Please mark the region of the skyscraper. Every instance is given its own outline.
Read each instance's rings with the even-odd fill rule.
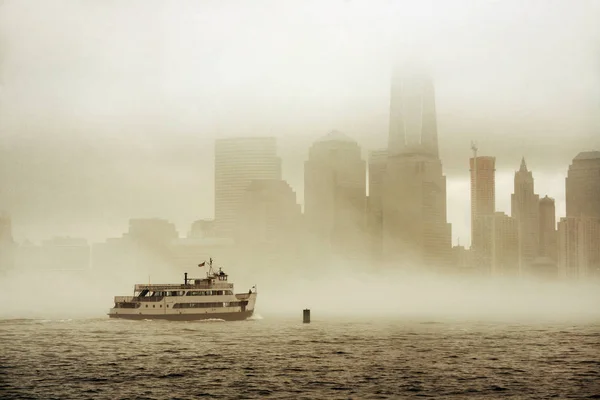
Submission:
[[[495,157],[479,156],[470,159],[471,185],[471,249],[474,253],[472,258],[476,268],[485,274],[491,273],[492,263],[492,251],[493,239],[492,235],[494,224],[495,202]]]
[[[383,195],[383,252],[386,261],[410,264],[422,264],[432,267],[447,267],[451,262],[451,227],[446,218],[446,182],[438,152],[438,141],[434,90],[432,81],[424,72],[399,71],[393,77],[391,90],[388,157],[386,168],[385,187]]]
[[[565,217],[560,220],[558,224],[558,266],[559,276],[563,278],[576,279],[582,279],[600,276],[600,219],[596,218],[578,217]]]
[[[366,186],[366,163],[361,157],[361,150],[358,143],[338,131],[333,131],[314,143],[309,150],[309,156],[305,164],[304,176],[305,176],[304,210],[308,236],[314,254],[322,253],[354,258],[364,256],[365,252]]]
[[[398,69],[393,73],[391,94],[388,151],[390,155],[405,155],[409,153],[415,153],[422,156],[426,155],[438,160],[438,139],[434,88],[433,82],[423,70]]]
[[[491,243],[492,252],[491,257],[492,262],[491,267],[491,275],[496,276],[515,276],[519,275],[518,262],[519,255],[518,240],[518,223],[516,219],[507,215],[502,212],[496,212],[493,216]]]
[[[558,246],[559,272],[561,276],[583,278],[600,276],[600,151],[590,151],[580,153],[574,158],[565,181],[566,187],[566,218],[562,218],[558,225]]]
[[[518,230],[519,264],[519,271],[524,274],[531,264],[538,255],[539,239],[539,196],[534,193],[534,181],[532,172],[527,169],[525,160],[523,157],[519,170],[515,173],[514,182],[514,192],[511,197],[511,215],[516,221]]]
[[[566,180],[566,217],[585,217],[600,218],[600,151],[580,152],[573,160],[569,168]]]
[[[276,139],[271,137],[253,137],[249,138],[232,138],[215,140],[215,232],[218,237],[234,238],[238,211],[246,190],[252,180],[261,179],[281,179],[281,161],[277,154],[277,148]]]
[[[471,218],[473,222],[479,216],[489,216],[495,214],[495,157],[483,156],[470,159],[471,187]]]
[[[296,199],[296,194],[288,183],[283,180],[276,180],[265,179],[261,180],[253,180],[247,188],[243,201],[243,205],[240,210],[236,241],[246,260],[251,259],[255,265],[274,266],[278,268],[293,265],[298,266],[301,254],[302,232],[302,217],[301,208]]]
[[[555,200],[547,196],[539,200],[539,256],[548,258],[556,262],[557,260],[557,243],[556,220]]]

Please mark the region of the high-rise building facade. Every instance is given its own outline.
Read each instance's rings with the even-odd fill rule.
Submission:
[[[231,238],[235,236],[238,212],[248,186],[252,180],[261,179],[281,179],[281,161],[277,154],[277,146],[276,139],[271,137],[249,137],[245,138],[239,138],[217,139],[215,145],[215,235],[219,237]]]
[[[248,187],[240,210],[238,232],[236,241],[244,257],[259,265],[267,266],[271,265],[283,268],[292,264],[296,267],[302,253],[302,217],[301,208],[297,201],[296,194],[288,183],[283,180],[253,180]]]
[[[595,277],[600,277],[600,219],[596,218],[578,217],[565,217],[560,220],[558,224],[558,270],[560,278],[575,279],[583,279]]]
[[[574,158],[569,168],[566,180],[566,217],[583,217],[600,218],[600,151],[591,151],[589,152],[581,152]]]
[[[491,258],[492,262],[491,271],[491,276],[510,276],[514,277],[519,275],[519,246],[518,221],[514,218],[509,216],[502,212],[496,212],[493,217],[492,233],[491,240]]]
[[[556,217],[555,200],[547,196],[546,196],[539,200],[539,256],[541,257],[548,258],[555,262],[557,261],[557,242]]]
[[[538,255],[539,239],[539,196],[534,193],[534,179],[531,171],[528,171],[525,160],[523,157],[519,170],[515,173],[514,180],[514,191],[511,197],[511,215],[516,221],[518,230],[519,242],[519,259],[518,261],[520,273],[525,274],[535,259]]]
[[[395,69],[392,79],[390,106],[390,113],[388,151],[390,155],[405,155],[409,153],[416,153],[422,155],[427,155],[435,159],[439,159],[437,124],[434,84],[431,78],[422,70]]]
[[[476,158],[470,158],[470,172],[471,176],[470,180],[471,190],[471,219],[474,220],[479,216],[489,216],[494,215],[495,211],[495,157],[484,156],[480,156]]]
[[[562,277],[573,278],[579,278],[600,277],[600,152],[596,151],[580,152],[573,160],[569,168],[567,177],[565,181],[566,189],[566,218],[562,218],[558,225],[558,261],[559,273]]]
[[[394,75],[391,90],[388,156],[386,167],[382,207],[384,261],[391,263],[401,263],[407,265],[423,265],[435,268],[445,268],[451,266],[451,227],[446,218],[446,181],[439,156],[434,87],[431,79],[421,71],[414,73],[403,71]]]
[[[365,236],[366,222],[366,164],[361,155],[361,150],[358,143],[338,131],[333,131],[314,143],[309,150],[309,156],[304,169],[305,186],[304,193],[304,212],[307,234],[313,254],[327,254],[353,258],[366,256]]]
[[[492,255],[492,236],[494,223],[495,205],[495,157],[484,156],[470,158],[471,213],[471,240],[472,260],[475,265],[475,269],[484,274],[490,274],[493,260]]]

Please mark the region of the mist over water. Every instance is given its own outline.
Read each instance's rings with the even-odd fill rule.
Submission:
[[[422,273],[408,270],[370,269],[365,265],[350,270],[339,264],[304,270],[244,270],[226,269],[237,293],[243,293],[256,284],[259,292],[256,311],[263,317],[300,317],[302,308],[312,309],[313,319],[334,317],[368,319],[374,318],[452,320],[541,321],[600,321],[600,293],[597,282],[574,282],[552,281],[530,278],[491,278],[468,276],[450,276]],[[108,318],[106,314],[113,305],[113,296],[132,296],[134,283],[182,283],[183,274],[172,270],[154,271],[151,275],[141,268],[104,274],[87,271],[35,271],[7,274],[0,282],[0,302],[4,305],[0,311],[0,318]],[[202,277],[206,272],[197,268],[188,270],[190,277]]]

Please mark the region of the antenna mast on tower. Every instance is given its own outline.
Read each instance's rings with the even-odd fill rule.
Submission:
[[[477,156],[477,154],[478,148],[476,142],[472,141],[471,142],[471,149],[473,152],[474,158],[478,157]]]

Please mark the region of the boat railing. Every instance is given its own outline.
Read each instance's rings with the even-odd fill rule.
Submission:
[[[163,296],[150,296],[146,297],[130,296],[115,296],[115,303],[126,303],[147,302],[157,302],[161,301],[165,297]]]
[[[149,296],[147,297],[134,297],[132,301],[135,302],[158,302],[163,300],[164,296]]]
[[[227,283],[221,282],[215,281],[217,282],[209,283],[203,282],[196,284],[190,284],[186,285],[178,284],[136,284],[134,289],[137,291],[141,291],[146,289],[153,291],[170,291],[178,289],[229,289],[233,288],[233,283]]]

